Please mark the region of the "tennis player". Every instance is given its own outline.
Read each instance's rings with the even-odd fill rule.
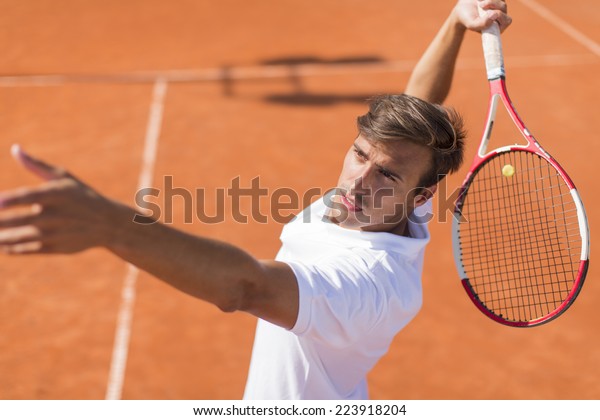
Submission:
[[[68,254],[100,246],[182,291],[213,304],[225,312],[244,311],[259,317],[245,399],[368,399],[366,375],[387,350],[393,338],[420,310],[422,299],[421,275],[425,247],[429,239],[426,221],[437,182],[461,165],[464,135],[457,114],[434,103],[441,103],[449,92],[457,54],[467,29],[478,31],[497,20],[503,29],[510,24],[504,0],[460,0],[416,67],[404,94],[374,98],[367,113],[358,118],[358,135],[345,155],[337,189],[314,203],[283,229],[281,249],[275,260],[260,261],[235,246],[212,239],[193,236],[160,223],[135,223],[136,210],[108,199],[67,172],[32,157],[16,146],[12,154],[24,167],[46,181],[40,186],[5,192],[0,195],[0,249],[7,254]],[[484,18],[478,15],[477,2],[488,12]]]

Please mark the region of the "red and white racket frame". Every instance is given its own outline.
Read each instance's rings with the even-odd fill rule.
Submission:
[[[589,264],[589,229],[585,210],[579,194],[573,182],[564,170],[540,145],[525,126],[515,109],[508,95],[506,87],[502,48],[498,24],[494,22],[490,27],[482,31],[482,41],[490,92],[487,120],[479,148],[468,173],[462,184],[455,206],[452,229],[453,252],[456,266],[464,288],[472,301],[480,311],[493,320],[501,324],[516,327],[528,327],[543,324],[555,318],[564,312],[573,302],[581,289]],[[576,281],[573,285],[568,296],[560,306],[545,316],[534,320],[526,321],[513,321],[505,319],[492,312],[484,306],[472,288],[462,262],[459,232],[459,225],[462,218],[461,210],[470,184],[478,169],[486,162],[498,155],[510,151],[522,151],[536,154],[551,164],[558,172],[568,187],[576,207],[579,225],[579,231],[582,242],[580,264]],[[493,127],[499,101],[503,104],[511,118],[527,142],[525,145],[508,145],[486,152]]]

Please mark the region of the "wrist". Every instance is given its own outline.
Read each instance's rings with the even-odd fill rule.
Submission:
[[[159,222],[156,218],[147,215],[141,210],[127,206],[118,202],[110,201],[105,220],[106,220],[103,247],[115,254],[119,256],[124,257],[155,241],[156,237],[164,234],[166,227]]]
[[[448,19],[447,23],[457,34],[462,35],[466,32],[468,28],[464,23],[461,18],[461,12],[457,5],[452,11]]]
[[[102,223],[98,226],[101,230],[101,246],[111,251],[121,248],[130,240],[126,239],[131,235],[132,230],[135,225],[135,220],[136,214],[135,210],[117,202],[106,199],[103,205],[104,209],[102,213]]]

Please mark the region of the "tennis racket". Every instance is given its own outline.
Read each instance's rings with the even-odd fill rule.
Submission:
[[[507,92],[499,26],[495,23],[481,33],[490,91],[490,98],[486,124],[480,146],[457,198],[453,223],[453,244],[455,261],[464,288],[475,305],[491,319],[505,325],[517,327],[530,327],[551,321],[566,311],[578,296],[584,282],[589,262],[589,230],[583,204],[573,182],[562,168],[540,145],[528,130],[516,112]],[[499,103],[503,105],[525,140],[526,145],[510,145],[487,151]]]

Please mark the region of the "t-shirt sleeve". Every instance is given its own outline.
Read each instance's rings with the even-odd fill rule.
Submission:
[[[345,347],[366,336],[375,328],[384,328],[392,337],[414,316],[420,307],[421,301],[420,278],[416,283],[410,279],[410,275],[400,268],[381,261],[368,262],[358,256],[353,255],[322,260],[314,264],[306,264],[296,261],[287,262],[295,273],[299,288],[300,306],[297,320],[291,331],[300,336],[310,336],[315,339],[322,340],[335,347]]]

